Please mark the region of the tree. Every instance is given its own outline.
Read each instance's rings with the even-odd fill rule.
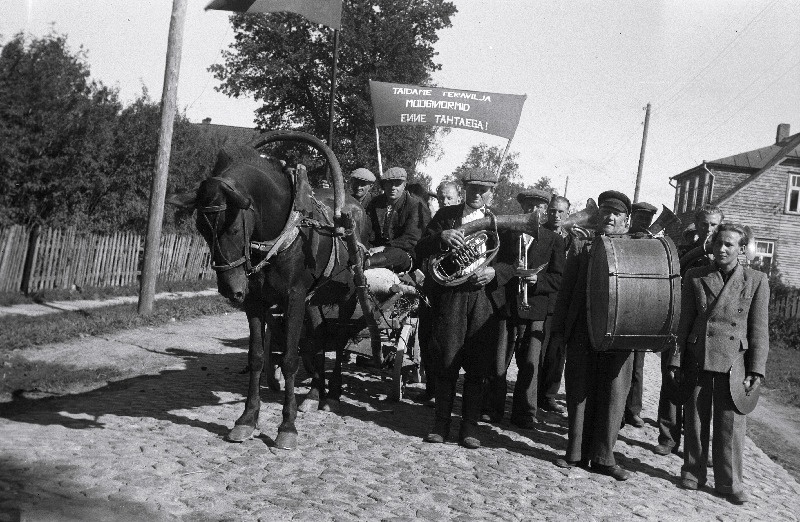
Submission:
[[[545,189],[557,195],[557,191],[551,186],[551,180],[547,177],[542,177],[532,185],[526,186],[522,180],[517,161],[519,153],[515,152],[506,155],[500,168],[498,184],[495,188],[492,206],[498,214],[517,214],[521,212],[515,196],[522,191],[534,188]],[[466,159],[453,173],[444,179],[462,180],[465,169],[480,168],[496,171],[501,162],[502,150],[498,146],[489,147],[485,142],[471,147]]]
[[[84,48],[72,53],[64,36],[52,33],[44,37],[30,40],[19,33],[0,49],[0,225],[19,224],[38,224],[56,227],[77,226],[83,231],[108,232],[123,230],[143,233],[146,228],[150,187],[154,168],[160,120],[160,105],[149,98],[146,91],[128,107],[122,107],[116,92],[91,79]],[[213,166],[216,153],[222,144],[211,143],[184,115],[177,115],[175,124],[168,188],[190,186],[205,177]],[[191,224],[172,221],[172,208],[167,208],[165,220],[165,230],[190,230]]]
[[[96,82],[90,81],[85,51],[81,48],[73,54],[67,46],[65,36],[53,34],[29,41],[21,34],[15,35],[0,51],[0,170],[0,223],[51,223],[67,225],[80,221],[87,192],[97,180],[96,174],[104,169],[108,159],[108,144],[113,138],[114,119],[120,107],[116,92]]]
[[[434,60],[433,44],[438,40],[437,31],[451,26],[450,18],[457,11],[453,3],[441,0],[424,0],[412,2],[397,2],[393,0],[344,0],[339,52],[333,148],[345,171],[362,166],[377,172],[377,157],[368,79],[422,85],[431,85],[431,73],[441,68]],[[219,90],[231,96],[251,95],[264,103],[256,113],[256,124],[263,129],[292,128],[306,131],[319,137],[327,137],[333,31],[319,26],[291,13],[274,13],[267,15],[235,15],[230,18],[236,35],[232,50],[223,53],[224,63],[209,68],[222,83]],[[418,162],[434,153],[435,129],[430,127],[383,127],[381,131],[381,150],[385,166],[403,165],[413,177]],[[284,147],[284,151],[294,155],[293,161],[309,162],[295,149]]]

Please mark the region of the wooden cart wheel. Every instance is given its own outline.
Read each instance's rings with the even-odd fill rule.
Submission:
[[[415,329],[413,324],[406,322],[402,327],[399,337],[397,341],[393,369],[392,387],[390,397],[393,401],[398,401],[402,399],[403,389],[403,378],[402,374],[405,357],[406,352],[412,339],[412,335]]]

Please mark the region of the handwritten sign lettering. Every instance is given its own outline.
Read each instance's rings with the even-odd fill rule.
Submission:
[[[370,90],[376,126],[413,125],[443,126],[473,130],[512,139],[517,128],[526,96],[461,90],[447,88],[425,87],[370,81]]]

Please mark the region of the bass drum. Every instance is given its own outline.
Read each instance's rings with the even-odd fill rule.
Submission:
[[[660,352],[674,346],[680,311],[681,278],[677,249],[670,238],[633,238],[628,235],[598,236],[593,242],[587,281],[587,315],[591,346],[596,351],[649,351]]]

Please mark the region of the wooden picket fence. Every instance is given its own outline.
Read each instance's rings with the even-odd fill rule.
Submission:
[[[99,287],[134,285],[139,279],[143,257],[144,239],[140,235],[128,232],[105,235],[82,233],[73,227],[64,229],[46,228],[31,230],[23,226],[0,228],[0,291],[19,291],[32,292],[37,290],[78,287]],[[164,234],[162,238],[160,248],[159,278],[168,281],[210,279],[214,277],[207,245],[199,235]]]
[[[773,313],[777,313],[786,318],[796,318],[800,317],[800,291],[793,291],[793,292],[777,297],[773,297],[772,302],[772,307]]]

